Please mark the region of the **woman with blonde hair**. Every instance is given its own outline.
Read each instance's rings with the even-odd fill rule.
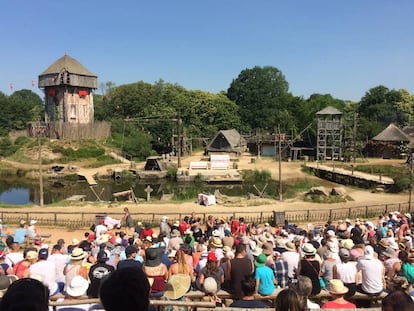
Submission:
[[[86,252],[84,252],[82,248],[74,248],[72,252],[70,258],[69,256],[70,261],[65,267],[63,273],[65,276],[65,286],[64,290],[66,293],[67,286],[69,286],[70,285],[73,278],[79,275],[83,277],[84,279],[88,280],[88,272],[87,268],[83,265],[83,261],[86,256]]]
[[[194,275],[192,266],[187,263],[185,257],[183,250],[178,250],[176,253],[176,262],[171,265],[168,272],[168,279],[170,279],[172,275],[179,274],[184,274],[189,275],[192,282],[194,281]]]

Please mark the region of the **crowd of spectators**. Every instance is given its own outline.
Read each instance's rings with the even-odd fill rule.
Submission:
[[[414,254],[412,228],[414,223],[411,215],[394,212],[381,216],[375,221],[359,219],[351,220],[328,221],[322,225],[307,225],[305,229],[286,222],[282,225],[246,223],[242,217],[226,219],[208,216],[204,224],[195,212],[179,221],[172,222],[164,215],[155,229],[148,223],[137,222],[133,227],[131,214],[126,208],[122,227],[101,220],[79,240],[75,237],[69,244],[60,238],[55,245],[28,245],[20,238],[27,238],[23,220],[14,235],[4,238],[3,248],[0,252],[0,293],[3,298],[0,304],[0,310],[11,310],[10,300],[20,296],[11,289],[27,286],[32,279],[32,286],[42,284],[45,288],[41,294],[48,300],[62,301],[66,304],[82,298],[100,298],[103,306],[75,303],[71,310],[86,310],[100,308],[107,310],[119,310],[138,305],[137,310],[149,309],[148,299],[160,299],[170,301],[187,301],[186,293],[192,290],[205,292],[204,300],[213,302],[218,306],[227,306],[243,308],[257,308],[274,307],[267,299],[258,299],[258,296],[277,296],[275,303],[277,311],[328,308],[350,308],[363,307],[369,299],[358,300],[356,292],[371,297],[383,297],[383,310],[414,310],[412,287],[414,283]],[[189,311],[189,305],[172,305],[164,308],[168,311]],[[229,292],[233,300],[224,302],[217,294],[222,290]],[[322,290],[329,294],[329,300],[318,297]],[[57,310],[65,310],[66,306],[59,306]]]

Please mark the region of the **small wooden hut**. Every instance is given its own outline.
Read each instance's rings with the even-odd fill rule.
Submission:
[[[217,153],[233,153],[239,156],[246,148],[246,142],[245,140],[236,129],[231,129],[229,130],[220,130],[206,148],[206,154]]]
[[[396,125],[392,123],[372,139],[375,142],[379,145],[377,149],[381,154],[382,157],[387,159],[391,158],[400,157],[407,151],[406,149],[411,140],[409,136],[396,126]]]

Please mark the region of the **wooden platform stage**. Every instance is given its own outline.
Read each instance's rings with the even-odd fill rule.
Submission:
[[[306,163],[305,167],[309,169],[314,172],[315,176],[335,182],[342,184],[351,185],[367,188],[378,187],[388,187],[394,184],[394,180],[389,177],[364,173],[363,172],[353,171],[346,170],[342,168],[338,168],[334,166],[323,165],[316,162],[314,163]]]

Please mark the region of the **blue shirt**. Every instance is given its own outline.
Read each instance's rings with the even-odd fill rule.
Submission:
[[[16,242],[20,244],[24,243],[26,238],[27,232],[28,231],[24,228],[18,228],[15,230],[14,237],[14,242]]]
[[[255,276],[256,280],[260,280],[259,281],[258,293],[261,295],[271,295],[273,292],[275,288],[274,281],[273,283],[274,275],[272,269],[266,266],[262,266],[264,267],[256,267]]]

